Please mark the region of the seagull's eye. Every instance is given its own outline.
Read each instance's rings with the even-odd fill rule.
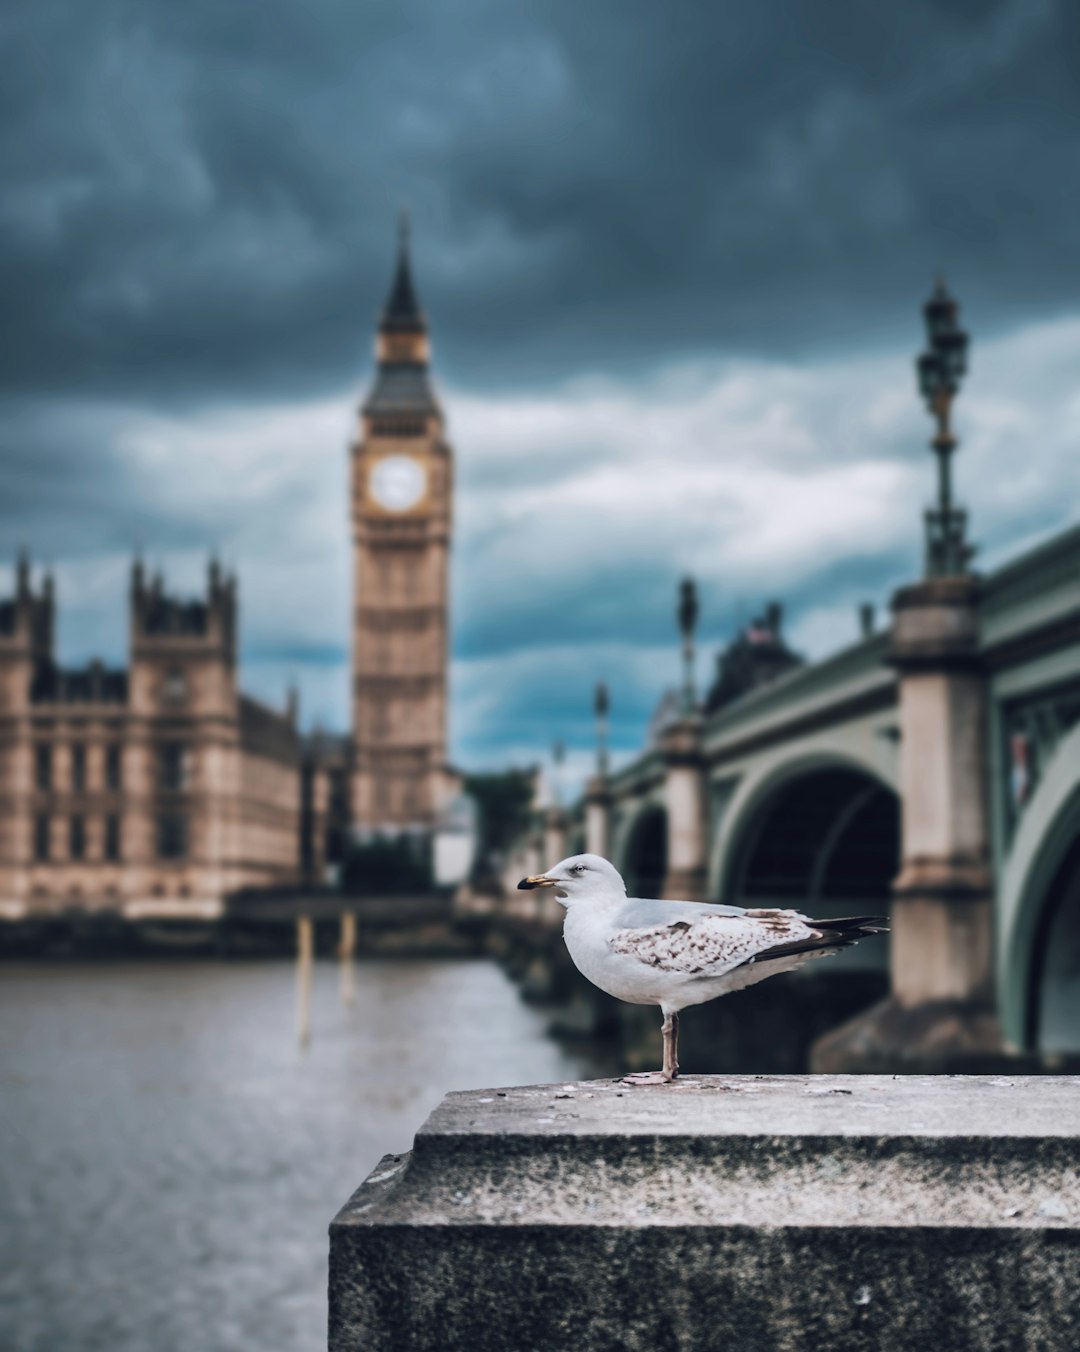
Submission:
[[[576,874],[583,874],[586,870],[586,866],[580,864],[573,867],[571,871]]]

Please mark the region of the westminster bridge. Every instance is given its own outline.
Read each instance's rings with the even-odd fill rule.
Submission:
[[[810,913],[891,913],[888,1001],[818,1045],[815,1062],[820,1069],[889,1069],[904,1061],[941,1068],[973,1064],[999,1053],[1080,1053],[1080,527],[1071,528],[983,576],[971,570],[965,515],[952,501],[949,408],[963,372],[967,337],[956,328],[956,305],[940,285],[926,308],[931,349],[918,360],[920,383],[937,422],[938,502],[928,513],[925,576],[895,593],[888,626],[876,633],[866,619],[860,640],[820,662],[791,666],[709,712],[686,681],[682,700],[641,753],[611,774],[600,735],[596,772],[576,806],[539,809],[506,864],[504,914],[540,906],[549,926],[559,921],[558,903],[511,892],[512,881],[583,849],[611,857],[634,894],[795,906]],[[696,607],[683,584],[683,653],[690,652]]]
[[[616,773],[597,773],[573,809],[544,808],[508,863],[506,882],[585,849],[611,857],[633,894],[679,896],[747,904],[793,905],[812,913],[893,910],[891,973],[894,999],[905,1008],[932,1004],[995,1007],[1006,1046],[1021,1049],[1079,1050],[1080,1040],[1080,528],[1074,528],[984,577],[930,579],[898,593],[890,626],[817,663],[802,666],[707,716],[694,709],[668,722],[649,747]],[[510,905],[536,907],[536,899],[508,892]],[[995,1036],[987,1018],[977,1036]]]

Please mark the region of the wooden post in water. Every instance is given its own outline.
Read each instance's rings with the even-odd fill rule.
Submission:
[[[340,986],[342,1002],[346,1005],[355,1003],[355,975],[354,962],[357,934],[356,915],[354,911],[346,910],[341,913],[340,924],[339,955],[341,966],[341,982]]]
[[[300,915],[297,919],[297,1033],[299,1046],[307,1046],[311,1039],[311,991],[313,960],[313,921],[310,915]]]

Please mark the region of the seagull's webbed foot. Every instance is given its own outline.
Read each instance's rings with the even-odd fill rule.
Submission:
[[[632,1087],[638,1087],[668,1085],[673,1083],[675,1077],[661,1070],[662,1071],[640,1072],[626,1075],[618,1083]]]
[[[663,1067],[661,1071],[635,1073],[624,1077],[621,1083],[630,1086],[646,1086],[670,1084],[676,1080],[679,1072],[677,1049],[679,1022],[678,1012],[665,1011],[662,1029],[664,1054],[663,1059]]]

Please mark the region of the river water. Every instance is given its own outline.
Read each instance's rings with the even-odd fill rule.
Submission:
[[[294,970],[286,963],[167,963],[83,965],[6,965],[0,969],[0,1348],[8,1352],[309,1352],[325,1348],[327,1225],[382,1153],[408,1150],[415,1130],[448,1089],[574,1079],[597,1069],[547,1039],[543,1015],[523,1005],[501,970],[486,961],[395,961],[357,963],[354,1004],[343,1003],[334,964],[316,964],[311,1007],[312,1043],[298,1046]]]

